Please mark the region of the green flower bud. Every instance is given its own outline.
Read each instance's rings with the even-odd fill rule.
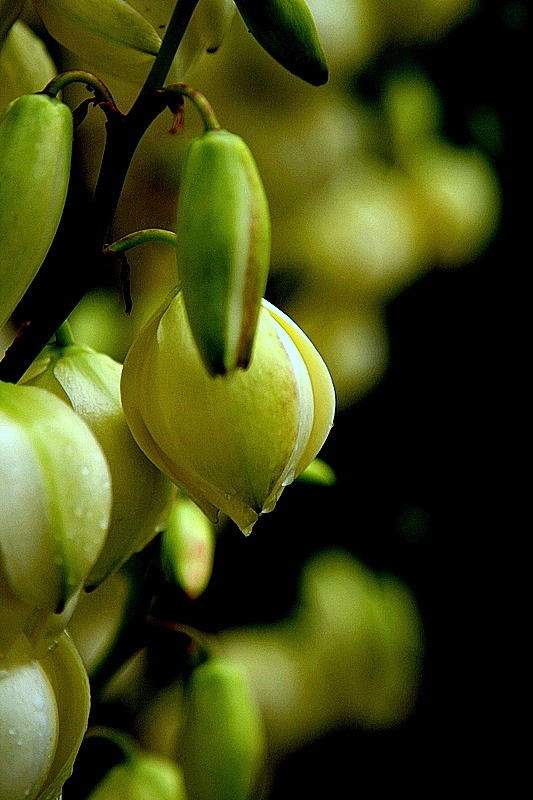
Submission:
[[[249,533],[260,514],[272,510],[283,489],[309,465],[320,449],[331,427],[334,411],[334,394],[331,380],[322,359],[302,331],[287,317],[266,301],[262,305],[252,360],[248,370],[212,378],[205,371],[188,325],[182,291],[170,297],[143,329],[132,346],[125,361],[122,379],[122,398],[126,419],[140,447],[211,519],[216,520],[218,508],[231,517],[245,533]]]
[[[130,80],[144,80],[161,44],[161,37],[149,22],[125,0],[35,0],[34,4],[49,33],[61,44],[85,60],[98,71],[103,70]]]
[[[12,26],[4,42],[0,48],[0,73],[2,80],[0,87],[0,109],[3,109],[5,105],[20,95],[38,92],[57,74],[57,70],[42,40],[21,20],[17,20]]]
[[[58,741],[58,714],[54,691],[44,669],[32,656],[29,644],[22,634],[0,660],[0,797],[4,800],[33,800],[37,798],[51,768]]]
[[[206,588],[210,578],[213,564],[215,537],[213,524],[197,506],[185,496],[181,496],[175,502],[161,540],[161,549],[163,566],[169,578],[177,583],[191,599],[198,597]]]
[[[0,115],[0,328],[4,325],[32,281],[45,258],[54,237],[62,215],[69,180],[73,125],[71,109],[57,99],[42,94],[21,96],[12,101]]]
[[[108,574],[117,569],[135,552],[143,548],[164,526],[176,491],[170,481],[146,458],[133,439],[123,413],[120,396],[121,365],[106,355],[85,346],[72,345],[63,348],[47,347],[24,376],[24,381],[48,390],[69,404],[90,428],[101,446],[110,470],[113,490],[113,502],[109,530],[102,550],[87,579],[88,586],[94,587],[103,581]]]
[[[304,0],[264,0],[260,3],[255,0],[235,0],[236,5],[250,31],[262,47],[277,61],[290,72],[317,87],[327,82],[328,74],[325,58],[311,13]]]
[[[138,751],[129,755],[124,762],[120,763],[111,769],[89,796],[88,800],[117,800],[121,798],[129,800],[187,800],[181,769],[174,763],[161,756]]]
[[[234,662],[224,658],[213,658],[193,670],[186,688],[187,717],[185,723],[179,755],[183,768],[188,800],[248,800],[258,776],[264,754],[264,734],[259,709],[244,669]]]
[[[109,522],[111,503],[110,475],[105,457],[90,429],[64,402],[41,388],[0,383],[0,558],[1,563],[12,593],[22,602],[47,612],[60,612],[84,584],[97,559],[104,542]]]
[[[296,623],[302,637],[302,652],[312,653],[316,660],[315,673],[327,689],[329,709],[339,722],[356,722],[371,727],[390,726],[405,717],[412,704],[418,685],[423,648],[421,627],[416,605],[408,589],[390,576],[376,576],[346,552],[330,550],[317,554],[306,564],[301,581],[301,606]]]
[[[267,200],[253,156],[241,138],[224,130],[210,130],[190,141],[186,154],[181,176],[176,229],[177,236],[176,255],[185,306],[195,341],[208,371],[213,374],[224,374],[238,367],[246,368],[249,362],[262,298],[265,290],[270,258],[270,220]]]

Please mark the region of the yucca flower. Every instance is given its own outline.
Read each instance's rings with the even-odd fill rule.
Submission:
[[[170,296],[137,337],[125,359],[121,388],[124,413],[135,438],[148,457],[214,520],[221,509],[248,535],[260,514],[272,510],[281,493],[312,461],[322,446],[332,425],[335,402],[332,382],[324,362],[304,333],[282,312],[263,299],[250,367],[227,375],[212,377],[206,371],[191,333],[181,291],[177,290]]]

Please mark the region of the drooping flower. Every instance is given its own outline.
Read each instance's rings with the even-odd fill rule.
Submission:
[[[122,399],[125,415],[135,438],[148,457],[215,521],[219,509],[234,520],[244,533],[249,533],[260,514],[272,510],[281,493],[311,462],[324,443],[332,424],[335,402],[332,382],[324,362],[304,333],[282,312],[263,299],[250,367],[227,375],[212,377],[206,371],[192,336],[185,310],[182,293],[178,290],[172,294],[144,328],[130,349],[124,365],[122,380]]]

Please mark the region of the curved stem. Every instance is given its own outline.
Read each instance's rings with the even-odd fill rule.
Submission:
[[[49,82],[40,93],[54,97],[67,86],[73,83],[83,83],[97,95],[101,101],[104,101],[116,108],[116,105],[110,91],[102,81],[91,73],[81,70],[74,70],[61,73]]]
[[[178,96],[187,96],[195,106],[202,119],[206,131],[213,130],[220,130],[221,127],[212,107],[205,96],[197,90],[190,86],[181,83],[179,84],[172,84],[164,87],[165,91],[170,94],[175,94]]]
[[[148,228],[128,234],[107,246],[103,252],[104,256],[112,253],[117,254],[123,253],[141,244],[152,242],[159,242],[176,246],[177,236],[174,232],[168,230],[155,228]]]

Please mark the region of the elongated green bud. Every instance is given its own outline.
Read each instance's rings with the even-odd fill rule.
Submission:
[[[214,526],[200,508],[185,495],[181,495],[176,501],[170,514],[168,522],[161,539],[161,552],[163,566],[168,577],[182,588],[191,599],[198,597],[206,588],[212,572],[215,542]]]
[[[123,762],[112,768],[89,796],[88,800],[117,800],[123,798],[131,800],[186,800],[185,788],[180,768],[173,762],[158,755],[139,751],[133,753]]]
[[[62,215],[69,180],[73,127],[71,110],[65,104],[56,99],[43,94],[19,96],[0,115],[0,328],[4,325],[32,281],[45,258],[54,237]]]
[[[185,306],[195,341],[207,370],[212,374],[224,374],[238,367],[246,368],[249,364],[261,302],[267,279],[270,254],[270,220],[268,206],[262,183],[254,160],[247,146],[241,138],[224,130],[210,130],[190,141],[183,166],[177,214],[177,262]]]
[[[161,43],[161,38],[150,22],[125,0],[35,0],[34,4],[48,31],[58,42],[85,60],[96,71],[102,70],[131,81],[144,80]]]
[[[188,800],[249,800],[260,768],[264,750],[263,728],[257,703],[243,668],[228,659],[222,658],[213,658],[193,670],[187,689],[188,714],[184,729],[180,757],[183,767]]]
[[[237,7],[250,31],[258,42],[275,60],[292,73],[313,85],[318,86],[327,83],[328,72],[324,54],[319,40],[314,21],[305,0],[264,0],[260,3],[255,0],[235,0]]]

